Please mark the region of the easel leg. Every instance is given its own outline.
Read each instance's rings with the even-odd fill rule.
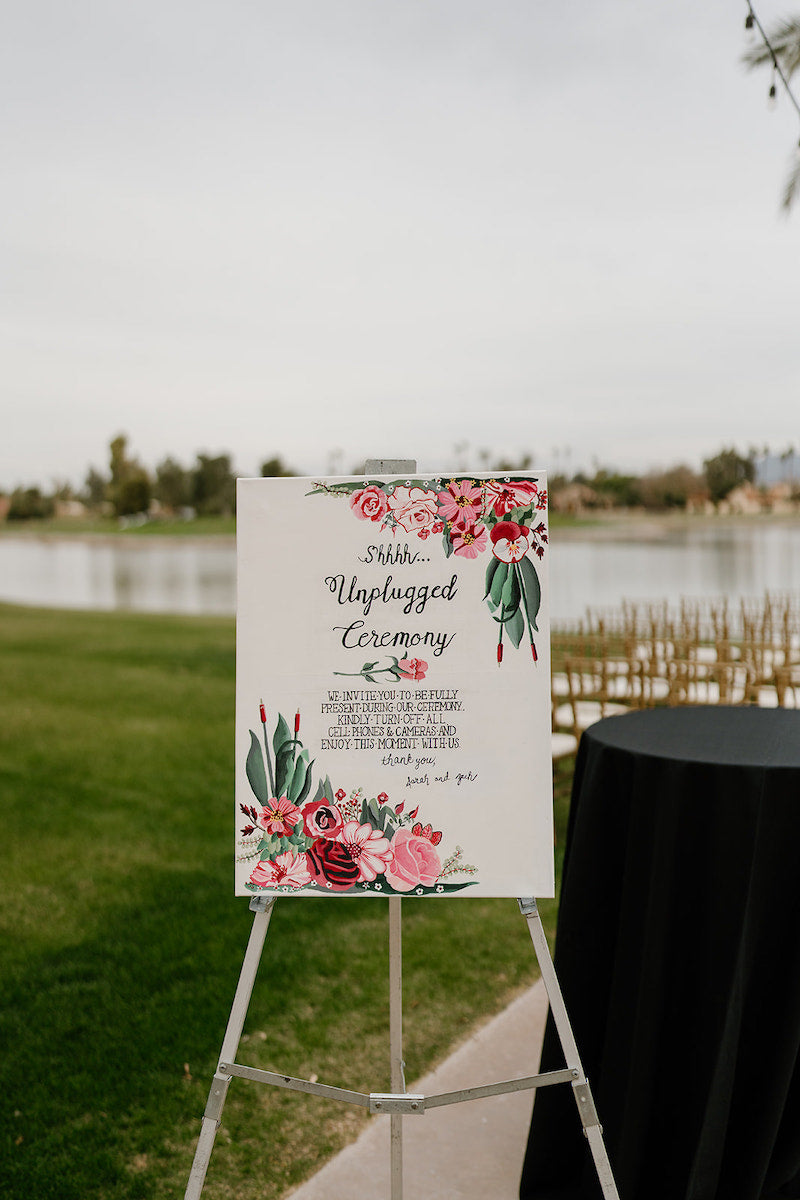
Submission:
[[[250,905],[255,914],[247,947],[223,1042],[219,1062],[235,1062],[266,934],[275,902],[275,897],[254,897]],[[199,1138],[185,1194],[185,1200],[199,1200],[203,1187],[231,1077],[217,1071],[213,1078]]]
[[[607,1200],[620,1200],[602,1136],[602,1130],[583,1068],[535,900],[531,898],[519,899],[520,910],[527,920],[532,940],[567,1066],[575,1077],[572,1087],[585,1135],[588,1141],[603,1196]]]
[[[389,975],[390,997],[390,1085],[392,1093],[398,1094],[406,1091],[402,1044],[402,963],[401,908],[402,901],[400,897],[389,897],[389,932],[390,968]],[[391,1200],[403,1200],[403,1158],[402,1115],[391,1114],[390,1123]]]

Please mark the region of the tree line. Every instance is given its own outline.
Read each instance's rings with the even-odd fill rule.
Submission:
[[[148,513],[230,516],[235,512],[236,475],[230,454],[211,455],[197,452],[193,466],[185,467],[169,454],[151,472],[129,451],[127,435],[119,434],[110,441],[108,468],[106,473],[93,466],[89,468],[82,487],[76,490],[67,484],[58,484],[48,493],[37,486],[19,487],[11,493],[7,519],[20,520],[53,516],[60,502],[79,501],[89,513],[112,515],[119,518]],[[278,456],[263,461],[260,468],[262,476],[283,477],[295,474]]]
[[[671,509],[685,509],[688,505],[717,504],[726,499],[734,489],[746,483],[753,483],[756,477],[756,463],[763,457],[768,457],[768,449],[760,452],[752,448],[747,455],[741,455],[734,447],[727,447],[703,461],[702,471],[697,471],[685,464],[650,471],[642,475],[627,474],[599,467],[591,474],[579,471],[570,480],[561,475],[550,476],[549,482],[552,504],[557,508],[559,498],[571,488],[583,488],[583,507],[625,507],[661,511]]]
[[[58,484],[48,493],[35,486],[15,488],[9,499],[7,519],[14,521],[51,516],[73,501],[90,514],[126,518],[141,514],[153,516],[232,516],[235,512],[236,473],[230,455],[197,453],[193,465],[186,467],[169,454],[150,471],[130,451],[126,434],[117,434],[110,442],[107,470],[90,467],[80,490]],[[547,477],[553,508],[571,508],[570,496],[580,497],[574,506],[642,508],[655,511],[686,508],[688,504],[720,503],[739,485],[755,480],[757,462],[770,456],[767,448],[742,454],[728,446],[704,461],[700,472],[684,464],[639,475],[597,466],[591,472],[579,471],[571,475],[556,471]],[[526,453],[516,461],[505,458],[495,459],[486,451],[479,451],[480,471],[494,473],[532,469],[532,457]],[[279,455],[263,461],[260,468],[261,477],[288,477],[301,474],[287,465]],[[456,454],[458,473],[469,473],[461,447]],[[794,460],[792,450],[779,457]]]

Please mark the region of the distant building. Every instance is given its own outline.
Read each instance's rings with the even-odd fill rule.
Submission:
[[[768,453],[759,458],[753,458],[756,485],[762,487],[770,487],[776,484],[800,482],[800,454],[792,449],[781,455]]]
[[[766,496],[769,509],[773,514],[780,515],[795,514],[798,510],[798,499],[800,495],[800,483],[787,481],[776,484],[767,489]]]
[[[54,516],[58,518],[73,518],[77,519],[86,516],[87,512],[86,506],[82,501],[73,498],[71,499],[57,499],[54,504]]]
[[[753,483],[746,482],[731,490],[726,497],[718,503],[717,510],[720,514],[754,515],[761,512],[765,506],[765,497]]]
[[[715,515],[716,508],[710,497],[709,489],[702,489],[688,495],[686,501],[686,513],[706,515]]]
[[[578,514],[587,510],[612,507],[612,503],[609,497],[603,497],[594,489],[585,484],[573,482],[551,493],[550,500],[550,505],[553,510],[563,513]]]

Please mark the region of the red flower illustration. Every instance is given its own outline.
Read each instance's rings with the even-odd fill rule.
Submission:
[[[426,661],[418,659],[400,659],[397,664],[401,674],[401,678],[405,678],[415,680],[423,680],[429,665]]]
[[[344,823],[342,815],[338,808],[329,804],[325,799],[304,806],[302,810],[305,834],[313,838],[321,837],[331,839],[335,838],[341,831]]]
[[[389,840],[382,833],[366,823],[362,824],[355,820],[347,822],[336,840],[319,839],[307,853],[310,869],[317,879],[335,890],[344,890],[357,882],[374,880],[378,875],[384,872],[393,855]]]
[[[490,537],[493,544],[492,549],[494,556],[504,563],[517,563],[524,557],[530,546],[530,529],[510,521],[503,521],[497,523],[491,530]]]
[[[355,885],[359,876],[359,865],[349,853],[343,842],[324,839],[318,839],[307,852],[306,856],[311,874],[317,883],[330,889],[340,891],[347,890]]]
[[[497,516],[501,518],[516,507],[526,507],[534,502],[540,508],[546,506],[546,493],[542,504],[537,485],[530,480],[508,480],[503,482],[495,480],[485,482],[484,486],[488,504],[494,511]]]
[[[412,833],[416,836],[424,838],[431,842],[432,845],[438,845],[442,839],[442,831],[434,831],[431,824],[428,824],[423,827],[421,823],[417,822],[412,828]]]
[[[381,521],[388,511],[388,500],[383,490],[377,486],[371,485],[355,492],[350,499],[350,505],[352,510],[357,517],[364,520]]]

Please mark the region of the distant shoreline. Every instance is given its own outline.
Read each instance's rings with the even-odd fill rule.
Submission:
[[[599,515],[586,515],[564,523],[558,518],[551,526],[552,537],[560,541],[641,541],[652,542],[666,540],[675,534],[691,529],[753,528],[757,526],[800,525],[800,514],[778,514],[768,513],[751,515],[733,514],[688,514],[682,511],[657,513],[631,510],[611,510]]]
[[[658,513],[633,510],[608,510],[601,513],[586,513],[576,517],[550,513],[551,540],[577,542],[629,541],[650,543],[664,540],[689,529],[707,528],[711,529],[800,524],[800,514],[690,514],[680,511]],[[127,530],[110,528],[82,527],[79,521],[73,528],[63,521],[56,528],[48,523],[33,525],[26,522],[19,525],[0,524],[0,539],[45,541],[84,541],[109,544],[146,545],[154,541],[193,544],[224,544],[235,542],[235,531],[226,520],[225,527],[217,531],[205,528],[194,531],[190,525],[170,524],[160,528],[154,524]]]

